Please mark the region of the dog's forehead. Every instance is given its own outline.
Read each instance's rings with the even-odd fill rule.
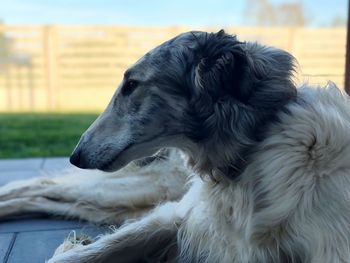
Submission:
[[[182,33],[167,41],[164,43],[175,44],[180,45],[187,44],[192,41],[195,45],[195,39],[199,39],[208,34],[207,32],[197,31],[192,31],[188,32]]]
[[[173,38],[167,41],[160,45],[152,51],[154,52],[158,52],[165,49],[172,50],[174,50],[184,48],[195,48],[198,46],[199,40],[204,38],[207,34],[206,32],[196,31],[189,31],[191,32],[187,32],[180,34]]]
[[[139,79],[149,79],[159,68],[163,68],[170,65],[174,60],[183,54],[185,50],[194,49],[198,44],[198,39],[206,35],[208,33],[197,31],[193,31],[189,32],[183,33],[167,41],[156,47],[148,52],[126,71],[125,77],[129,77]]]
[[[130,79],[145,80],[149,79],[152,74],[153,76],[152,64],[149,58],[149,54],[148,53],[142,57],[128,69],[126,71],[124,74],[124,78],[126,79]]]
[[[206,32],[196,31],[190,31],[192,32],[187,32],[180,34],[169,40],[161,44],[148,52],[144,57],[150,59],[154,61],[158,59],[166,59],[171,57],[168,57],[175,54],[178,55],[178,53],[186,48],[194,48],[198,46],[198,40],[203,38],[203,37],[208,34]]]

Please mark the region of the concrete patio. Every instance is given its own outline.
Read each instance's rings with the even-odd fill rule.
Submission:
[[[77,234],[81,233],[93,236],[107,232],[109,228],[98,228],[83,222],[63,220],[39,217],[27,217],[17,219],[4,221],[0,221],[0,263],[43,263],[50,258],[57,247],[72,230],[76,230]],[[61,171],[68,168],[72,168],[67,158],[29,158],[31,159],[0,160],[0,186],[14,180],[25,179],[40,176],[56,176]]]

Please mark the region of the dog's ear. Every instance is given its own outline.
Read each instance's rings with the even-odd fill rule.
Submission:
[[[257,44],[239,42],[235,37],[221,31],[214,34],[194,34],[194,38],[198,44],[198,48],[194,50],[194,63],[190,77],[191,85],[193,90],[190,102],[188,136],[195,141],[200,142],[204,148],[203,152],[208,155],[207,159],[219,167],[219,171],[232,177],[240,174],[257,142],[263,139],[267,128],[271,122],[277,120],[277,113],[290,101],[296,97],[296,89],[291,79],[293,71],[293,57],[286,52],[277,49],[267,48]],[[204,165],[198,165],[202,170],[206,169]],[[226,170],[228,163],[230,168]]]
[[[214,34],[207,34],[204,39],[199,40],[199,47],[197,51],[199,59],[195,67],[195,74],[194,79],[197,92],[203,96],[206,93],[214,103],[224,97],[228,96],[242,103],[254,106],[255,107],[274,108],[284,104],[295,96],[295,89],[291,79],[294,68],[294,60],[292,56],[286,52],[276,49],[263,47],[257,44],[239,42],[236,37],[227,34],[222,30]]]
[[[197,39],[198,45],[196,52],[197,61],[194,66],[194,93],[191,110],[196,122],[204,132],[202,138],[219,133],[222,138],[224,133],[240,133],[242,138],[250,133],[258,133],[257,127],[268,124],[276,113],[280,109],[296,96],[296,89],[291,79],[294,68],[294,59],[290,54],[279,49],[269,48],[253,43],[243,43],[238,41],[235,36],[228,35],[223,30],[217,33],[207,34]]]
[[[198,52],[199,61],[195,68],[195,85],[198,93],[207,93],[214,102],[227,95],[232,96],[239,100],[246,100],[249,96],[250,90],[252,85],[251,80],[249,77],[249,69],[247,65],[247,59],[244,51],[242,47],[242,43],[237,40],[235,36],[228,35],[222,30],[215,34],[208,34],[200,46]]]

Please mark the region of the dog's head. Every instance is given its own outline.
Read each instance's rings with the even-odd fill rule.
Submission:
[[[125,72],[123,80],[106,109],[84,134],[71,157],[71,162],[82,168],[95,168],[106,171],[117,170],[133,160],[152,155],[160,149],[166,147],[176,147],[188,152],[192,163],[198,169],[203,170],[230,165],[234,167],[253,144],[260,139],[263,127],[274,119],[277,112],[296,96],[296,90],[291,80],[293,69],[293,57],[286,52],[277,49],[264,47],[254,43],[241,43],[233,36],[221,31],[217,33],[191,32],[182,34],[166,42],[149,52]]]

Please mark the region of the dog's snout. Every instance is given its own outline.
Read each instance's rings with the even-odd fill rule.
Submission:
[[[85,168],[83,167],[82,167],[81,156],[81,149],[77,148],[77,150],[76,148],[70,157],[70,163],[74,165],[75,166],[80,167],[78,168]]]

